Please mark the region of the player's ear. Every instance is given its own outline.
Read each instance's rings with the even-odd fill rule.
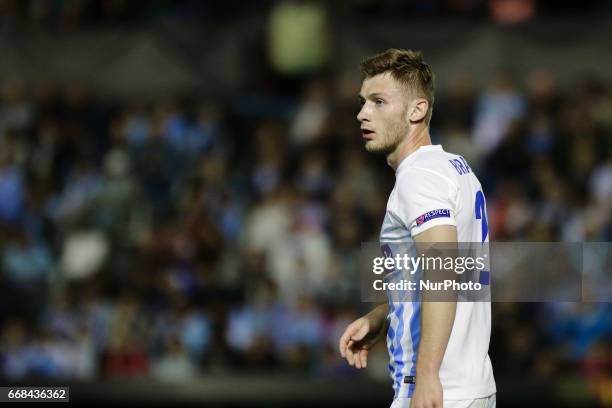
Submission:
[[[409,120],[412,122],[418,122],[424,119],[427,113],[428,108],[429,104],[427,100],[423,98],[415,98],[412,102],[409,111]]]

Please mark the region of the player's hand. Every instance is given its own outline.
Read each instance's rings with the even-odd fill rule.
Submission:
[[[339,348],[341,356],[346,359],[349,364],[358,368],[365,368],[367,364],[368,351],[379,341],[383,338],[385,333],[384,326],[384,319],[376,318],[370,314],[356,320],[349,325],[344,332],[339,341]]]
[[[438,375],[424,376],[417,375],[415,387],[411,400],[410,408],[443,408],[443,389]]]

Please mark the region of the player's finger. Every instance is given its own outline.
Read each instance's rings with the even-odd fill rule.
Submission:
[[[354,357],[353,355],[355,362],[355,367],[359,369],[363,368],[360,357],[360,350],[355,350],[353,351]]]
[[[339,349],[342,357],[346,359],[346,350],[351,337],[355,329],[354,328],[353,324],[352,324],[348,326],[339,340]]]
[[[359,357],[362,368],[365,368],[367,365],[368,350],[367,349],[363,349],[359,351]]]
[[[351,348],[354,343],[353,341],[349,341],[348,345],[345,352],[348,363],[352,366],[354,366],[355,362],[354,355],[352,348]]]
[[[346,354],[346,359],[349,365],[354,366],[354,359],[353,352],[349,349],[347,349]]]
[[[360,349],[355,347],[355,344],[354,344],[348,349],[352,351],[353,356],[352,357],[356,368],[360,369],[361,368],[361,361],[359,356],[360,350]]]
[[[348,348],[348,352],[353,354],[352,355],[351,357],[353,361],[356,368],[360,369],[365,367],[362,360],[361,355],[362,348],[360,347],[356,347],[354,343]]]

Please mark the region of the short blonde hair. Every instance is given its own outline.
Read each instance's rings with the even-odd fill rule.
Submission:
[[[429,65],[423,59],[423,54],[419,51],[400,49],[393,48],[365,59],[361,62],[360,67],[361,71],[365,78],[369,78],[384,73],[389,72],[394,79],[404,84],[419,97],[426,99],[429,103],[428,110],[425,117],[425,122],[428,127],[432,116],[434,100],[434,75]]]

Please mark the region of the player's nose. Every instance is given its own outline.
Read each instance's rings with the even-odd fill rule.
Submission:
[[[357,120],[360,122],[368,121],[368,119],[365,110],[365,104],[360,110],[357,115]]]

